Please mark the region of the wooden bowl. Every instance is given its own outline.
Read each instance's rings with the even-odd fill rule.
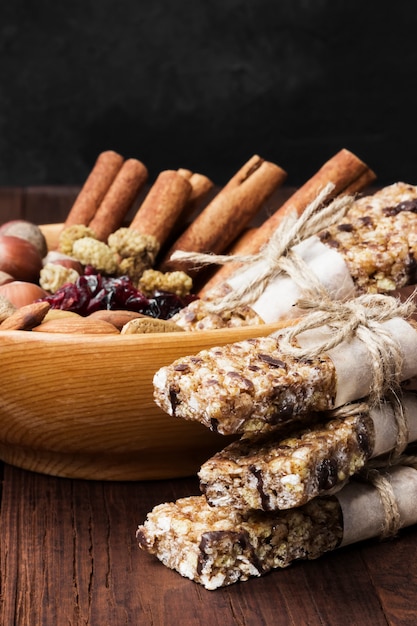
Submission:
[[[4,461],[26,469],[66,477],[111,480],[146,480],[191,475],[197,471],[204,460],[227,444],[230,439],[213,433],[200,424],[170,417],[157,407],[153,400],[153,376],[157,369],[181,356],[195,353],[204,348],[242,339],[266,334],[276,327],[264,326],[194,332],[133,335],[77,335],[22,331],[1,331],[0,336],[0,381],[1,389],[0,412],[0,458]]]
[[[153,375],[158,369],[179,357],[195,353],[202,349],[273,332],[279,325],[192,332],[133,335],[83,335],[20,331],[1,331],[0,336],[0,458],[4,461],[26,469],[65,477],[110,480],[148,480],[187,476],[195,473],[206,459],[229,442],[230,438],[213,433],[200,424],[173,418],[165,414],[153,401]],[[54,249],[62,224],[43,226],[50,248]]]

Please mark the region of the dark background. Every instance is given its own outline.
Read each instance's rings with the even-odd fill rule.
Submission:
[[[379,184],[401,180],[417,184],[415,148],[417,135],[416,122],[417,7],[414,1],[380,2],[325,0],[196,0],[192,1],[158,0],[114,0],[30,1],[14,0],[0,5],[0,185],[82,184],[100,151],[110,148],[144,161],[153,177],[162,169],[184,167],[210,175],[217,184],[223,184],[253,153],[280,164],[289,174],[288,183],[300,184],[343,146],[352,150],[377,172]]]

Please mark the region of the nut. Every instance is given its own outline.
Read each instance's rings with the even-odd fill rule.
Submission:
[[[125,324],[121,330],[121,334],[157,333],[172,332],[183,332],[183,330],[179,325],[169,320],[164,320],[145,316],[140,318],[134,319]]]
[[[16,311],[16,307],[5,297],[1,295],[0,296],[0,323],[2,322]]]
[[[87,317],[77,316],[78,317],[68,316],[67,317],[55,318],[40,324],[32,329],[37,332],[55,333],[78,334],[94,334],[98,335],[107,334],[119,334],[119,330],[111,323],[101,320],[91,320]]]
[[[132,320],[140,318],[147,317],[140,313],[134,311],[124,310],[105,310],[99,310],[92,313],[88,316],[90,320],[91,319],[97,320],[98,319],[109,322],[121,330],[125,324]]]
[[[42,322],[42,323],[46,323],[48,321],[52,319],[59,319],[71,317],[76,318],[80,318],[81,316],[77,313],[75,312],[62,309],[57,309],[51,308],[47,313]]]
[[[31,304],[25,305],[17,309],[0,324],[0,330],[30,330],[41,323],[50,308],[50,304],[46,302],[36,302]]]

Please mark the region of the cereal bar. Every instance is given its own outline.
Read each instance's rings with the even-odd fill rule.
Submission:
[[[242,341],[201,351],[195,356],[180,358],[170,365],[160,369],[154,376],[154,397],[157,404],[171,416],[199,421],[212,430],[224,434],[258,431],[274,426],[286,424],[296,416],[304,416],[307,412],[333,409],[336,392],[336,372],[333,362],[325,355],[306,361],[300,361],[295,358],[282,356],[279,351],[279,339],[271,336]]]
[[[258,315],[248,306],[238,307],[232,310],[223,310],[215,312],[208,309],[205,302],[201,299],[197,299],[192,302],[175,314],[172,319],[185,330],[190,331],[198,331],[225,328],[233,328],[237,327],[263,324],[262,318]]]
[[[417,282],[417,186],[399,182],[382,189],[372,195],[356,199],[340,221],[293,245],[292,250],[305,264],[306,268],[316,277],[334,299],[343,299],[366,293],[391,293],[398,289]],[[234,317],[227,300],[229,294],[249,285],[264,269],[265,261],[258,260],[255,265],[243,266],[224,283],[205,294],[205,300],[177,312],[175,321],[188,331],[194,331],[227,326]],[[296,305],[303,290],[294,278],[282,273],[268,283],[262,294],[250,302],[245,302],[245,315],[240,316],[240,324],[252,325],[263,322],[269,323],[303,314]],[[216,308],[216,315],[212,314],[213,305],[223,301],[226,296],[223,313]]]
[[[136,535],[140,548],[154,555],[165,565],[210,590],[263,575],[274,569],[284,568],[301,559],[315,559],[334,549],[374,537],[386,538],[394,536],[400,529],[417,523],[417,510],[415,503],[417,492],[417,465],[399,465],[383,470],[379,482],[369,477],[368,481],[352,480],[334,496],[318,497],[300,507],[282,511],[253,511],[242,513],[230,507],[211,507],[204,496],[190,496],[173,502],[157,505],[138,528]]]
[[[378,458],[378,462],[389,454],[391,461],[399,456],[410,443],[417,440],[417,394],[403,390],[399,397],[384,400],[375,407],[364,402],[352,403],[329,414],[315,414],[315,424],[300,431],[292,429],[285,433],[280,430],[255,436],[244,436],[217,453],[202,465],[199,472],[200,486],[210,504],[214,506],[231,506],[240,510],[256,509],[265,510],[283,509],[299,506],[319,495],[328,495],[340,489],[345,480],[362,469],[369,459]]]
[[[336,500],[323,498],[309,503],[300,509],[280,512],[252,512],[245,516],[230,508],[214,508],[209,506],[204,496],[190,496],[171,503],[160,504],[149,513],[145,522],[136,530],[139,547],[154,555],[165,565],[210,590],[263,575],[273,569],[288,567],[295,559],[314,559],[339,546],[343,534],[341,510]]]
[[[367,408],[363,403],[362,410],[355,414],[330,420],[299,432],[293,432],[285,437],[274,434],[243,438],[231,444],[204,463],[199,471],[200,487],[212,506],[232,507],[240,510],[257,509],[265,511],[297,507],[320,495],[326,495],[336,488],[340,488],[347,479],[363,467],[372,454],[374,446],[374,425]]]
[[[345,261],[355,285],[356,294],[365,293],[386,293],[409,284],[415,284],[417,279],[417,187],[403,183],[395,183],[369,196],[356,200],[342,222],[331,226],[318,234],[319,238],[325,245],[336,249]]]
[[[343,300],[367,293],[389,294],[400,288],[416,282],[417,234],[417,187],[401,183],[396,183],[370,196],[366,196],[355,201],[345,215],[333,225],[326,228],[294,245],[290,251],[304,264],[303,277],[290,276],[282,273],[268,283],[261,294],[249,305],[266,323],[289,317],[298,317],[302,312],[296,304],[315,277],[333,299]],[[262,272],[262,261],[255,266],[230,278],[228,287],[235,291],[241,289],[250,278]]]
[[[267,337],[255,338],[204,350],[195,355],[180,358],[169,365],[159,369],[154,376],[154,400],[163,410],[172,416],[200,422],[212,430],[225,435],[260,432],[296,421],[300,424],[308,424],[312,413],[329,410],[368,396],[373,384],[372,370],[375,359],[371,354],[367,343],[356,338],[344,342],[329,351],[310,358],[298,357],[280,352],[280,335],[272,335]],[[401,318],[394,318],[380,324],[380,333],[389,336],[393,342],[397,343],[402,356],[401,381],[417,375],[417,332],[414,326]],[[299,339],[304,340],[305,332]]]

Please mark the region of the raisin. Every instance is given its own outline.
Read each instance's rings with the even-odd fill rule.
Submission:
[[[337,481],[337,465],[335,461],[329,459],[325,459],[317,466],[317,471],[318,483],[320,490],[326,490],[330,489],[334,487]]]
[[[337,226],[337,229],[342,232],[352,232],[353,230],[353,225],[349,223],[344,223]]]
[[[287,367],[286,363],[280,359],[276,358],[273,357],[267,354],[262,354],[262,353],[258,355],[259,360],[260,360],[265,363],[266,363],[272,367],[277,368],[286,369]]]

